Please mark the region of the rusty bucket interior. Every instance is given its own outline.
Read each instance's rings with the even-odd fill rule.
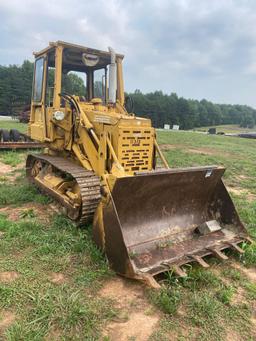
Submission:
[[[115,271],[129,277],[139,277],[145,275],[155,275],[173,268],[180,275],[184,274],[180,265],[196,261],[205,267],[209,266],[202,257],[212,254],[225,260],[226,256],[221,250],[231,247],[242,253],[239,243],[249,238],[247,232],[240,220],[233,203],[223,183],[222,177],[226,168],[214,166],[207,167],[176,169],[136,174],[132,177],[118,178],[111,194],[112,198],[103,211],[103,217],[105,237],[105,249],[110,263]]]

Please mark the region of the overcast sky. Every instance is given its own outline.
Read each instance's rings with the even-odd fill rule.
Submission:
[[[21,64],[25,58],[33,60],[32,52],[37,51],[47,46],[49,41],[63,40],[101,49],[111,46],[117,51],[125,54],[124,66],[126,91],[132,91],[137,88],[144,92],[162,90],[166,93],[176,92],[180,96],[199,99],[205,98],[220,103],[232,103],[247,104],[256,107],[256,1],[250,0],[92,0],[47,0],[43,1],[29,0],[0,0],[0,64]]]

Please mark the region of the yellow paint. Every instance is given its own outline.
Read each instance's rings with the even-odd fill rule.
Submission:
[[[29,130],[32,138],[47,143],[47,154],[56,155],[74,160],[87,170],[94,171],[101,179],[101,183],[107,194],[101,204],[101,210],[97,213],[98,220],[102,220],[102,209],[112,190],[117,178],[127,176],[133,176],[135,172],[144,172],[153,170],[155,163],[155,151],[159,154],[165,166],[169,167],[155,142],[155,131],[149,119],[136,117],[133,113],[128,113],[124,105],[125,99],[122,66],[123,55],[116,54],[117,89],[116,104],[108,103],[108,93],[103,99],[93,97],[93,86],[94,72],[101,67],[104,72],[110,63],[110,53],[63,42],[50,43],[50,46],[35,54],[35,59],[44,57],[44,67],[42,89],[42,99],[40,103],[31,102],[31,116]],[[37,180],[54,191],[74,208],[79,202],[80,194],[77,184],[66,181],[52,173],[51,168],[48,173]],[[87,98],[80,98],[75,94],[67,94],[72,96],[61,97],[62,87],[62,70],[86,72],[87,76]],[[53,101],[46,100],[46,95],[49,91],[47,83],[49,78],[48,69],[55,67],[54,80]],[[84,63],[83,54],[92,54],[97,56],[99,62],[94,66],[89,66]],[[56,112],[64,113],[64,119],[60,120],[56,119]],[[106,90],[109,85],[106,78]]]

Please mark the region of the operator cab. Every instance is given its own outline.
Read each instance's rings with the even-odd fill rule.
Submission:
[[[106,52],[59,41],[55,43],[50,43],[49,47],[42,51],[35,53],[35,72],[33,92],[33,101],[38,103],[43,100],[43,95],[45,95],[45,104],[49,106],[53,105],[54,98],[59,94],[54,94],[54,85],[61,92],[68,92],[72,95],[77,95],[88,102],[96,97],[101,98],[103,103],[107,104],[109,100],[108,87],[110,79],[108,79],[110,75],[109,70],[113,62],[111,59],[111,52]],[[116,55],[117,70],[120,74],[123,55]],[[61,71],[61,76],[56,74],[57,69]],[[117,83],[117,91],[123,90],[119,88]],[[42,90],[45,85],[46,91]],[[44,73],[46,82],[44,83]]]
[[[60,94],[66,93],[70,95],[75,95],[79,97],[79,101],[93,105],[96,103],[107,106],[110,105],[114,106],[118,102],[122,107],[124,104],[124,95],[122,69],[122,63],[123,55],[117,54],[110,48],[108,52],[94,49],[59,41],[50,44],[47,48],[39,52],[35,53],[35,62],[30,124],[30,133],[32,138],[43,141],[48,139],[51,140],[51,132],[50,130],[52,113],[65,108],[65,102]]]

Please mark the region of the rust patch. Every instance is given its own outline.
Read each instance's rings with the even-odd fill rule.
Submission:
[[[16,318],[15,314],[9,311],[2,311],[0,315],[0,333],[7,329],[15,320]]]
[[[18,273],[14,271],[9,271],[11,272],[0,272],[0,282],[11,282],[15,280],[19,277],[19,274]]]

